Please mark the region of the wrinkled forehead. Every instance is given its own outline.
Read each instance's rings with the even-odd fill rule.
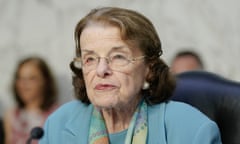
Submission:
[[[114,26],[105,25],[95,24],[91,24],[84,28],[82,32],[80,37],[80,41],[81,47],[86,43],[94,42],[95,41],[99,39],[99,40],[103,40],[107,39],[112,40],[122,40],[119,28]]]
[[[99,53],[103,52],[122,51],[123,51],[127,53],[134,53],[138,54],[140,53],[140,49],[137,47],[130,44],[126,41],[121,38],[119,28],[113,26],[93,25],[86,27],[82,32],[82,34],[80,38],[80,45],[81,53],[84,52],[95,52]]]

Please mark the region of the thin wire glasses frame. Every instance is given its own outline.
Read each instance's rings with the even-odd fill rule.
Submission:
[[[80,57],[75,57],[74,60],[74,66],[78,68],[82,68],[86,70],[86,71],[90,71],[91,70],[96,69],[96,68],[100,61],[100,59],[105,59],[110,68],[114,70],[120,70],[122,66],[123,67],[129,64],[130,63],[134,63],[136,61],[144,59],[147,56],[140,56],[132,58],[122,57],[123,56],[119,57],[117,54],[116,56],[106,57],[93,56],[88,59],[84,59],[84,60]]]

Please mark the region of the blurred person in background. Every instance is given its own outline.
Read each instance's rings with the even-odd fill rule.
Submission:
[[[188,71],[199,70],[203,70],[204,68],[204,66],[201,58],[200,55],[193,51],[189,50],[184,50],[186,51],[181,51],[176,54],[173,59],[170,68],[172,73],[175,74],[176,74]]]
[[[30,57],[20,61],[15,72],[15,73],[12,85],[12,89],[14,97],[16,101],[16,107],[12,109],[7,111],[4,117],[5,140],[5,144],[25,144],[30,134],[31,129],[34,127],[43,125],[45,120],[51,112],[55,110],[57,106],[57,90],[53,76],[46,62],[42,59],[38,57]]]

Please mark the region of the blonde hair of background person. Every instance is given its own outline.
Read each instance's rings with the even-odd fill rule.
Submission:
[[[73,83],[77,100],[68,103],[60,108],[50,116],[45,124],[45,135],[39,144],[64,144],[68,143],[75,144],[79,143],[84,144],[152,144],[180,144],[220,144],[221,142],[218,128],[216,124],[196,109],[188,105],[182,103],[169,101],[169,99],[175,87],[175,81],[169,71],[168,67],[160,57],[162,53],[161,43],[154,27],[150,21],[143,15],[135,11],[127,9],[112,7],[93,9],[93,10],[80,20],[75,29],[76,57],[70,66],[74,74]]]
[[[26,143],[28,137],[29,137],[31,129],[36,126],[42,126],[45,120],[50,113],[56,108],[57,96],[57,90],[54,78],[46,62],[42,59],[38,57],[27,57],[29,58],[22,59],[19,63],[16,69],[13,80],[12,87],[13,94],[16,101],[16,108],[10,110],[6,113],[4,122],[5,126],[6,141],[5,144],[21,144]]]

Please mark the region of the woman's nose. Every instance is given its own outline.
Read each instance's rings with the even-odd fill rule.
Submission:
[[[107,59],[103,58],[102,58],[98,60],[100,61],[99,62],[96,68],[96,72],[99,77],[105,77],[112,74],[112,71],[109,65],[109,63]]]

